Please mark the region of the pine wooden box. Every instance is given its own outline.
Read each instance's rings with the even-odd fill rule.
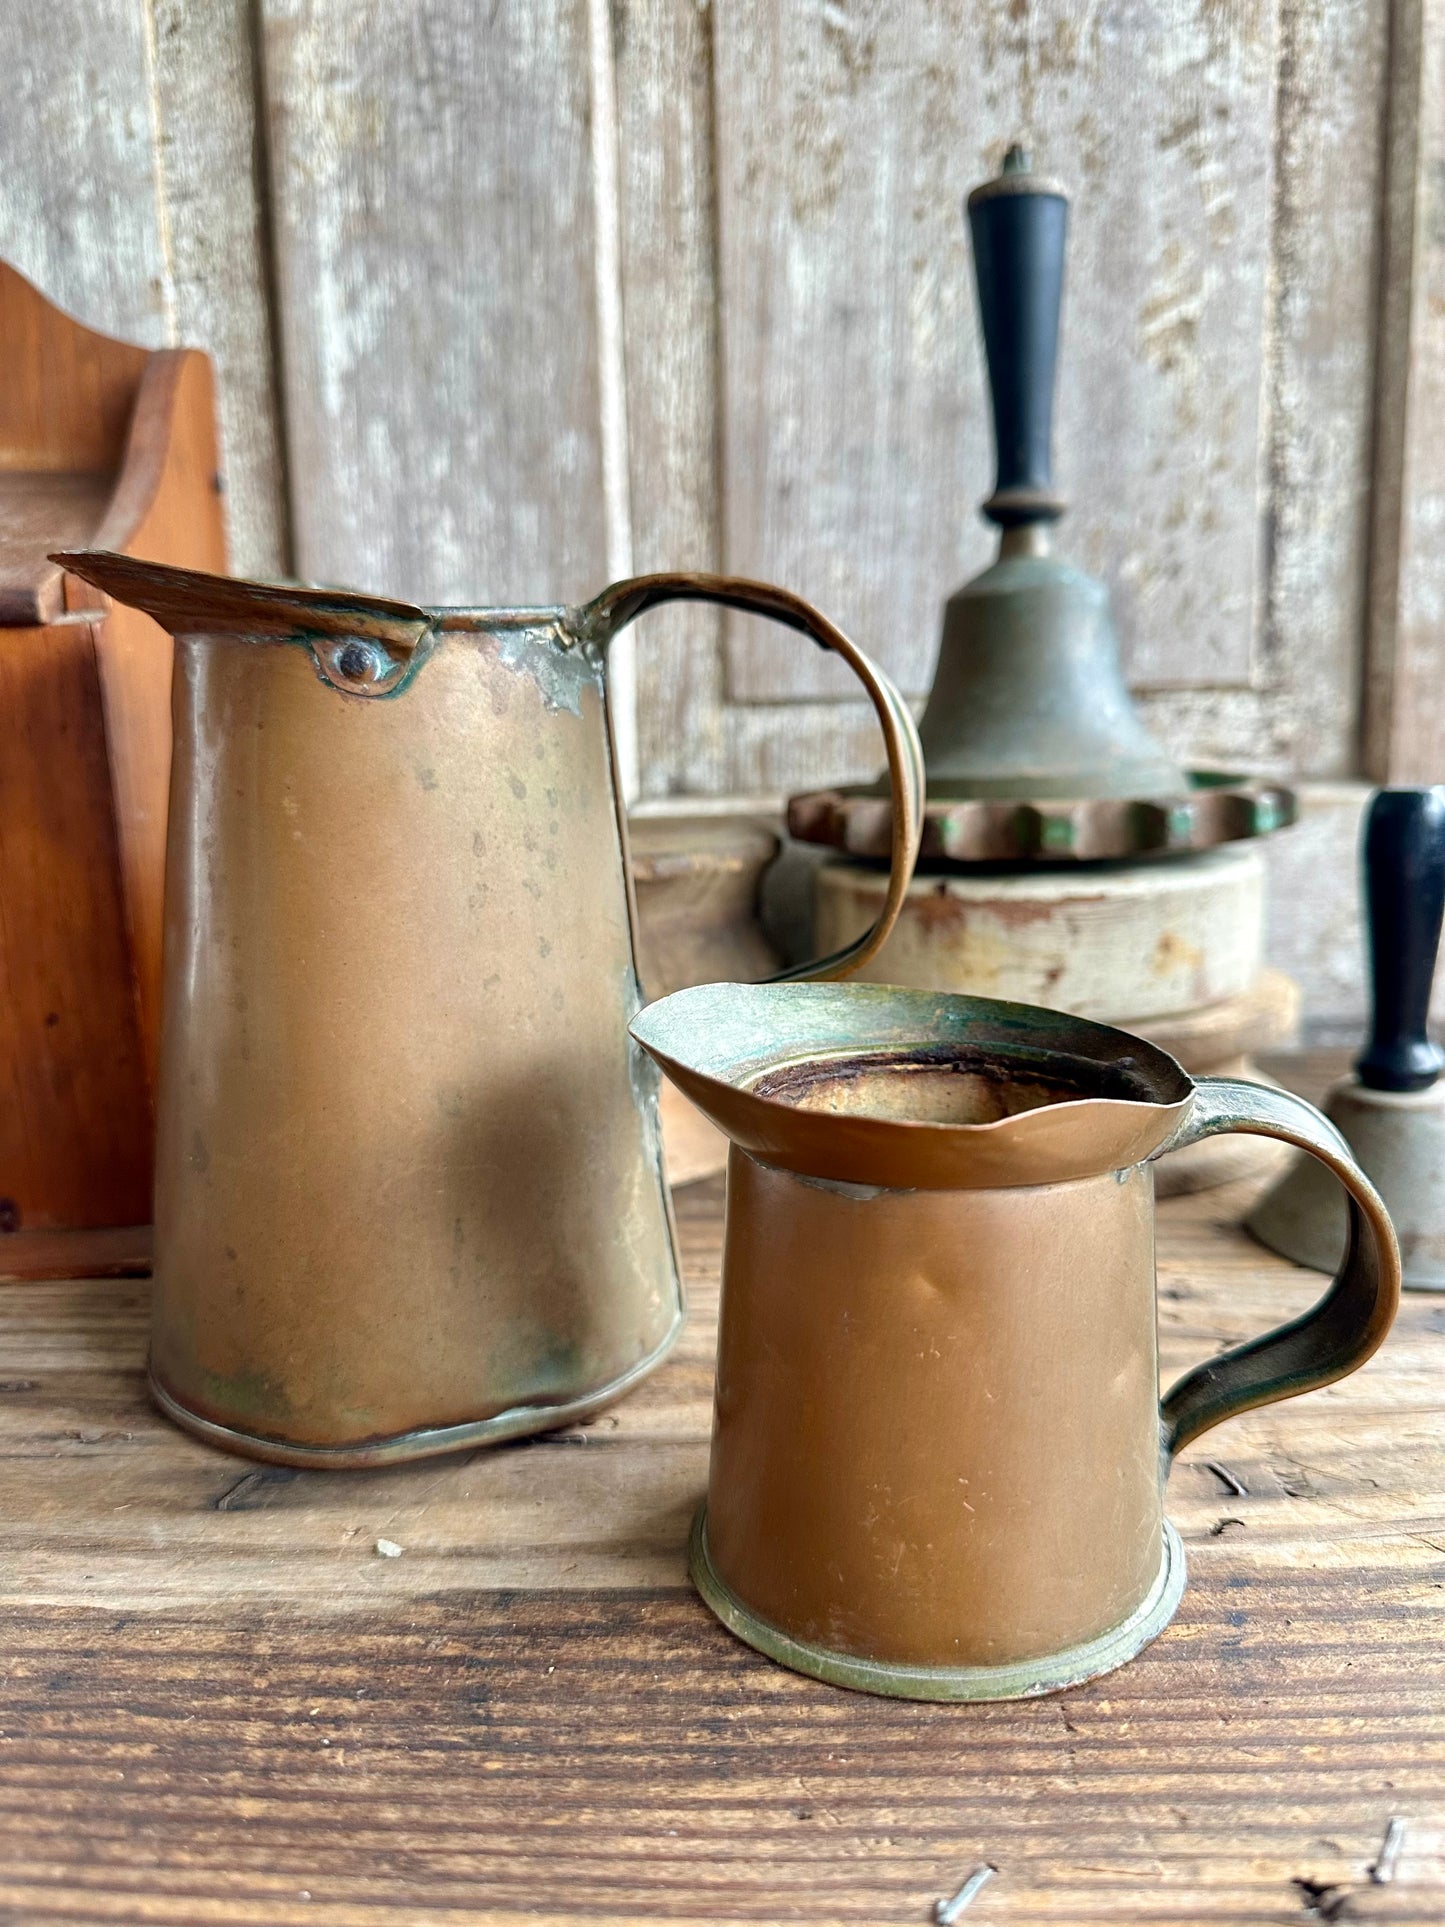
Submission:
[[[0,1278],[133,1269],[144,1263],[150,1219],[154,1066],[158,1041],[162,891],[170,752],[171,641],[155,624],[68,577],[46,558],[53,549],[92,546],[219,571],[227,567],[210,363],[198,350],[149,351],[105,338],[64,315],[7,264],[0,263],[0,759]]]

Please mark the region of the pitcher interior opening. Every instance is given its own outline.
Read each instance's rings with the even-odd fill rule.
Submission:
[[[1102,1098],[1157,1105],[1160,1095],[1141,1070],[1127,1061],[1104,1063],[1053,1052],[1002,1052],[975,1047],[939,1046],[896,1051],[810,1058],[766,1070],[748,1085],[753,1094],[807,1111],[923,1124],[980,1125],[1052,1104]]]

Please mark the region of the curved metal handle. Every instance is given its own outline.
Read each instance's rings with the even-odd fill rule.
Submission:
[[[1193,1106],[1181,1126],[1155,1156],[1220,1133],[1238,1131],[1280,1138],[1310,1153],[1330,1169],[1348,1194],[1349,1230],[1344,1259],[1329,1291],[1303,1316],[1203,1364],[1179,1379],[1161,1402],[1166,1449],[1170,1457],[1193,1438],[1237,1413],[1317,1388],[1347,1375],[1368,1359],[1383,1341],[1399,1306],[1400,1260],[1394,1232],[1381,1199],[1355,1162],[1343,1137],[1312,1105],[1286,1092],[1227,1078],[1203,1078],[1197,1081]]]
[[[922,833],[925,780],[922,750],[917,730],[904,698],[888,676],[840,630],[803,599],[777,586],[736,578],[694,573],[652,575],[618,582],[569,617],[570,623],[582,637],[604,647],[611,637],[645,611],[670,601],[693,600],[725,605],[770,618],[811,637],[821,647],[840,655],[863,685],[882,729],[887,757],[892,808],[889,889],[873,927],[849,945],[819,960],[781,972],[768,981],[824,980],[845,976],[872,958],[886,941],[901,909],[918,856]]]

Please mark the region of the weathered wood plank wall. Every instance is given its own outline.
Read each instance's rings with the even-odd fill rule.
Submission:
[[[236,565],[446,599],[580,597],[618,566],[713,565],[776,575],[813,594],[918,692],[927,681],[940,601],[989,551],[975,511],[991,469],[961,196],[1019,135],[1075,195],[1058,444],[1069,553],[1113,582],[1127,657],[1152,725],[1185,755],[1327,778],[1441,775],[1437,703],[1445,652],[1439,465],[1445,422],[1436,340],[1444,239],[1438,70],[1445,51],[1441,0],[798,0],[762,10],[662,0],[376,0],[14,0],[0,14],[11,109],[0,124],[0,250],[85,321],[147,343],[195,341],[217,359]],[[868,714],[802,645],[675,611],[637,638],[637,761],[643,793],[751,792],[872,770],[879,755]]]
[[[309,578],[358,584],[426,601],[583,599],[603,583],[606,567],[590,150],[587,0],[540,0],[492,9],[394,3],[358,8],[346,0],[279,0],[265,7],[262,42],[269,130],[275,255],[298,569]]]
[[[961,187],[996,172],[1011,129],[1027,132],[1038,159],[1074,193],[1059,434],[1065,490],[1077,503],[1062,540],[1087,568],[1110,571],[1136,677],[1153,685],[1247,686],[1252,666],[1261,398],[1274,173],[1275,7],[1174,8],[1170,33],[1148,32],[1131,0],[1072,10],[948,4],[717,11],[720,266],[730,558],[747,572],[792,580],[878,646],[913,692],[928,688],[941,590],[984,565],[993,546],[973,510],[988,477],[989,441]],[[762,699],[840,691],[825,657],[786,659],[739,642],[732,667],[738,695]]]
[[[1379,429],[1371,590],[1372,647],[1365,722],[1367,771],[1375,779],[1429,783],[1440,778],[1445,727],[1445,692],[1441,640],[1445,630],[1445,415],[1445,7],[1437,0],[1399,0],[1392,46],[1383,289],[1379,362]]]

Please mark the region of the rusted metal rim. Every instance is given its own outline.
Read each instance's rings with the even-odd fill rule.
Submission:
[[[557,1430],[596,1414],[624,1396],[665,1359],[681,1333],[686,1315],[680,1305],[664,1340],[640,1362],[599,1389],[563,1404],[516,1407],[484,1420],[416,1430],[350,1445],[308,1447],[234,1428],[203,1417],[171,1394],[151,1369],[148,1373],[148,1391],[163,1415],[193,1435],[224,1450],[254,1460],[304,1469],[345,1470],[403,1463]]]
[[[1090,861],[1185,853],[1270,834],[1296,821],[1296,795],[1288,786],[1217,771],[1191,771],[1189,791],[1172,797],[1035,800],[927,797],[919,859],[921,864],[950,864]],[[800,794],[788,800],[788,833],[798,840],[832,846],[858,858],[886,859],[892,846],[890,801],[871,787],[859,785]]]
[[[980,1702],[1030,1698],[1061,1691],[1117,1669],[1149,1644],[1173,1619],[1183,1594],[1187,1578],[1184,1551],[1175,1528],[1165,1520],[1161,1564],[1155,1581],[1141,1604],[1122,1622],[1096,1638],[1043,1657],[996,1666],[929,1667],[869,1660],[795,1639],[753,1613],[726,1586],[711,1563],[706,1540],[706,1503],[695,1516],[689,1543],[689,1573],[698,1592],[720,1621],[742,1641],[786,1668],[846,1689],[912,1700],[942,1702]]]

